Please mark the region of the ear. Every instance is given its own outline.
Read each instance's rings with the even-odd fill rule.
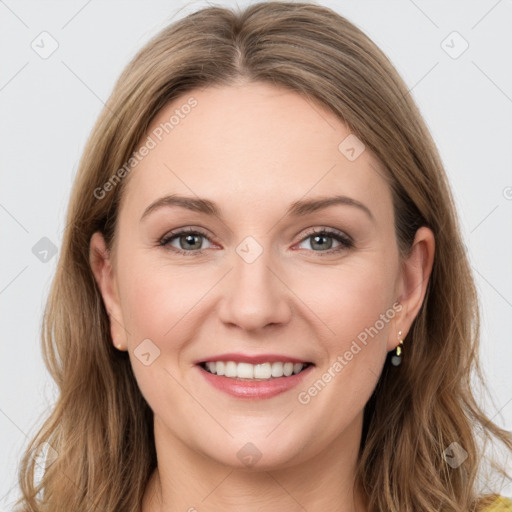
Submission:
[[[104,304],[109,316],[111,336],[114,346],[121,350],[126,349],[127,345],[127,341],[119,298],[119,294],[115,275],[111,260],[111,256],[107,248],[103,235],[99,232],[95,232],[91,237],[89,249],[89,261],[94,275],[102,296]]]
[[[401,338],[404,339],[409,331],[413,322],[422,306],[433,265],[435,249],[435,239],[431,230],[426,227],[422,227],[417,230],[413,244],[409,254],[402,263],[401,272],[399,279],[398,300],[402,306],[403,310],[398,319],[396,327],[402,332]],[[392,350],[398,345],[399,341],[398,337],[392,338],[388,350]]]

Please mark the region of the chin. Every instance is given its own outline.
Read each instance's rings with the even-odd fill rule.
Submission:
[[[249,437],[246,433],[242,436],[231,438],[227,441],[215,443],[216,448],[213,453],[209,446],[203,453],[220,464],[237,470],[260,471],[266,471],[282,469],[298,464],[304,459],[303,443],[298,440],[294,442],[290,439],[289,432],[277,434],[273,440],[266,439],[266,434],[259,433]],[[286,435],[286,443],[284,443],[284,435]]]

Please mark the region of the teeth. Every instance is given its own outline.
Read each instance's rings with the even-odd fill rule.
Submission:
[[[247,363],[238,363],[238,365],[236,365],[236,374],[232,376],[242,378],[253,379],[254,377],[254,365]]]
[[[237,375],[237,365],[234,361],[230,361],[225,363],[225,376],[228,377],[236,377]]]
[[[267,380],[272,378],[287,377],[291,375],[300,373],[306,365],[302,363],[283,362],[265,363],[255,365],[243,362],[237,363],[233,361],[223,362],[225,361],[218,361],[214,362],[206,362],[205,367],[210,373],[231,378],[246,379],[260,379]]]
[[[293,372],[294,374],[299,373],[302,369],[304,365],[301,363],[295,363],[293,366]]]
[[[271,367],[272,367],[271,363],[262,363],[264,364],[260,364],[254,365],[254,378],[263,379],[270,379],[271,375]]]

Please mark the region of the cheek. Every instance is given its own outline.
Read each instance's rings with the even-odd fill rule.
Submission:
[[[126,321],[127,329],[133,336],[132,342],[136,342],[135,336],[160,340],[164,338],[172,339],[171,332],[179,328],[179,322],[198,305],[202,297],[215,282],[215,276],[211,272],[203,272],[200,268],[168,266],[164,265],[156,266],[150,262],[141,259],[139,263],[135,261],[120,278],[123,283],[121,291],[123,315]]]
[[[394,291],[394,274],[390,270],[389,262],[377,259],[371,264],[371,257],[352,262],[326,276],[298,292],[304,296],[308,293],[308,305],[321,320],[327,334],[321,338],[326,358],[322,364],[320,382],[308,382],[309,388],[303,388],[304,393],[299,401],[303,403],[315,402],[312,409],[319,406],[319,410],[330,409],[329,404],[335,402],[343,406],[339,409],[334,409],[329,413],[336,424],[345,419],[348,411],[359,411],[370,396],[380,375],[387,351],[387,338],[392,335],[394,319],[396,315]]]
[[[336,268],[328,268],[316,270],[310,273],[308,278],[302,277],[293,287],[294,291],[308,306],[312,311],[322,322],[326,328],[326,340],[332,340],[334,345],[339,345],[354,338],[366,328],[373,326],[380,317],[391,309],[394,302],[393,289],[394,278],[391,272],[387,271],[385,263],[376,261],[372,264],[368,259],[361,258]]]
[[[215,276],[189,268],[165,266],[156,267],[150,262],[133,258],[130,267],[119,273],[123,319],[128,336],[129,353],[133,370],[141,392],[146,400],[155,411],[158,407],[169,403],[170,397],[179,397],[180,407],[184,410],[189,408],[192,415],[197,413],[193,403],[188,402],[180,384],[186,380],[186,366],[180,366],[180,360],[185,358],[187,345],[193,339],[201,320],[198,307],[202,298],[215,282]]]

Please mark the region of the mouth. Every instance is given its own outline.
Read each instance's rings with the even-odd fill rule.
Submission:
[[[285,354],[258,354],[225,353],[213,355],[203,359],[195,361],[195,366],[206,383],[213,388],[236,399],[246,399],[259,400],[266,399],[290,392],[306,379],[310,373],[314,371],[315,364],[307,359],[301,359]]]
[[[310,362],[295,362],[286,360],[270,362],[270,361],[254,364],[247,362],[239,362],[231,360],[227,361],[215,361],[214,360],[197,363],[203,370],[213,375],[220,376],[241,381],[251,381],[255,382],[270,381],[277,379],[288,378],[303,372],[314,364]]]

